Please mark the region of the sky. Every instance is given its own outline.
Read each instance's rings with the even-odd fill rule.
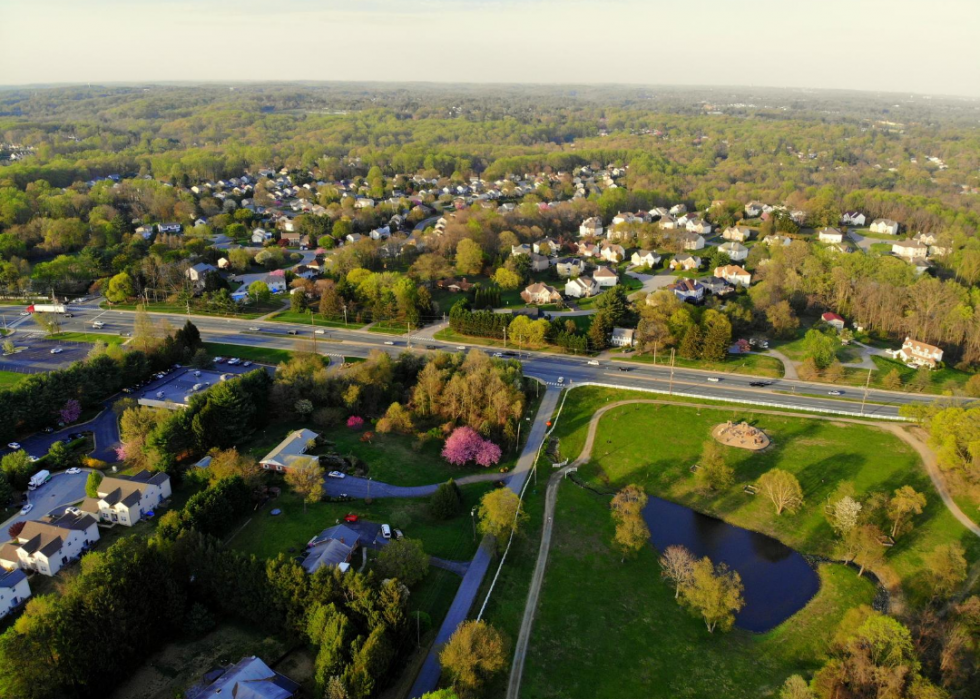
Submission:
[[[0,0],[0,85],[60,83],[183,81],[397,81],[752,86],[846,89],[980,97],[980,0],[117,0]]]

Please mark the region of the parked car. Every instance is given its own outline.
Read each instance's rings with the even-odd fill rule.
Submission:
[[[40,459],[37,456],[33,455],[28,455],[27,457],[29,462],[34,463],[32,462],[36,462]]]
[[[382,537],[390,540],[392,536],[392,531],[390,525],[386,524],[382,524],[380,529]]]
[[[346,474],[343,473],[335,470],[334,471],[330,471],[327,475],[332,478],[340,479],[344,478]]]
[[[43,428],[43,432],[46,433],[50,434],[50,433],[54,432],[54,428],[50,426],[46,426],[48,427]]]
[[[77,467],[72,467],[68,469],[67,469],[66,473],[72,475],[79,474],[81,471],[81,469]]]
[[[215,357],[214,362],[217,363],[221,363],[225,361],[225,358],[218,356],[219,357]]]
[[[26,515],[27,514],[33,509],[34,505],[32,503],[28,503],[24,505],[24,506],[20,511],[21,516],[22,515]]]
[[[394,529],[394,536],[396,540],[401,540],[404,536],[401,530],[397,529]]]
[[[81,515],[81,510],[76,507],[70,506],[65,509],[65,514],[77,515]]]
[[[252,362],[250,361],[246,361],[241,365],[244,367],[250,367],[252,364]]]
[[[564,382],[564,377],[562,376],[560,376],[557,381],[559,384],[563,384]]]
[[[7,444],[8,448],[13,450],[17,450],[21,449],[21,445],[16,442],[12,442]]]
[[[51,349],[50,352],[52,354],[58,354],[63,352],[63,348],[59,346]]]
[[[352,513],[348,513],[350,514],[345,515],[344,520],[345,522],[352,523],[359,521],[359,515]]]

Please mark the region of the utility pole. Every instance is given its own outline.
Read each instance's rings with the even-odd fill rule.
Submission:
[[[869,387],[872,371],[872,369],[869,369],[862,399],[861,410],[861,415],[864,415],[866,401],[867,399]]]
[[[345,323],[345,328],[348,324],[347,310],[347,306],[346,303],[343,304],[343,308]]]
[[[503,329],[503,335],[504,347],[506,350],[507,346],[507,328],[506,325]]]
[[[407,323],[407,347],[410,351],[411,349],[411,323],[409,320]]]
[[[674,374],[674,367],[675,351],[672,347],[670,359],[671,361],[670,367],[669,388],[669,396],[672,396],[672,386]]]

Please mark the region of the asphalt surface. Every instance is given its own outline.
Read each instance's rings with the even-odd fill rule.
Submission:
[[[25,331],[17,333],[10,338],[19,350],[14,354],[0,356],[0,370],[24,373],[35,373],[46,372],[64,368],[77,361],[85,359],[93,346],[89,343],[45,339],[34,325],[35,332]],[[56,353],[52,353],[51,349],[61,349]]]
[[[17,514],[0,524],[0,535],[6,538],[9,527],[17,522],[36,521],[51,513],[58,512],[63,512],[64,508],[85,498],[85,485],[88,475],[88,471],[84,469],[78,474],[69,474],[62,472],[53,474],[50,481],[34,491],[28,491],[28,501],[34,505],[33,509],[26,515]]]

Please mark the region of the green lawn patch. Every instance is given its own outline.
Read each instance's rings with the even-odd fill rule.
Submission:
[[[204,347],[212,357],[218,356],[227,357],[235,357],[245,360],[266,364],[277,365],[282,362],[288,362],[294,355],[294,351],[271,348],[221,343],[205,342]]]
[[[923,556],[940,544],[958,541],[966,548],[968,560],[980,559],[980,541],[955,520],[934,491],[915,451],[888,432],[864,425],[761,414],[740,407],[724,412],[673,406],[627,405],[605,414],[600,424],[591,462],[580,470],[580,476],[596,487],[612,490],[629,483],[640,483],[650,492],[741,526],[773,536],[801,552],[833,556],[833,534],[823,515],[823,504],[842,481],[852,482],[857,498],[863,500],[876,491],[890,494],[897,488],[907,484],[927,495],[926,511],[916,519],[913,531],[900,537],[879,572],[888,580],[900,582],[913,603],[921,594],[920,579]],[[774,444],[763,452],[726,449],[729,464],[735,469],[736,484],[728,491],[715,497],[696,494],[690,466],[696,462],[713,426],[728,419],[745,420],[765,430]],[[802,485],[807,503],[799,513],[775,516],[770,502],[761,497],[748,497],[742,491],[742,484],[752,483],[763,473],[776,467],[792,472]],[[605,402],[602,390],[580,389],[569,396],[555,434],[562,439],[562,454],[575,458],[579,453],[591,415]],[[669,435],[669,439],[656,440],[656,449],[636,434]]]
[[[220,311],[214,311],[192,304],[190,310],[190,314],[213,317],[223,317],[245,319],[255,319],[273,312],[282,308],[282,301],[274,300],[267,303],[260,303],[246,305],[243,310],[231,313]],[[146,311],[152,313],[179,314],[186,315],[188,310],[186,304],[159,302],[151,302],[145,306]],[[142,304],[111,304],[104,302],[99,307],[108,310],[122,310],[134,311],[144,307]]]
[[[540,699],[590,699],[594,697],[725,697],[729,699],[754,699],[775,694],[785,678],[794,673],[811,674],[826,658],[827,641],[848,607],[872,602],[874,586],[843,566],[821,565],[821,589],[805,608],[768,634],[753,634],[736,629],[728,633],[708,634],[702,621],[677,605],[673,590],[660,580],[655,550],[650,546],[624,565],[612,548],[613,526],[608,510],[608,499],[567,483],[560,487],[552,548],[524,672],[522,696]]]
[[[0,388],[4,388],[11,387],[19,383],[28,377],[28,374],[18,373],[20,372],[0,371]]]
[[[316,312],[312,324],[310,318],[312,311],[297,312],[288,310],[277,314],[268,319],[277,322],[300,323],[307,325],[315,325],[321,327],[334,327],[354,329],[359,329],[364,327],[367,323],[359,322],[355,322],[353,317],[349,318],[349,322],[345,322],[344,317],[325,316]]]
[[[397,321],[378,321],[368,327],[368,331],[373,333],[399,335],[404,335],[408,333],[408,324]]]
[[[103,342],[107,344],[121,344],[125,342],[127,338],[117,335],[94,333],[72,332],[63,332],[48,336],[48,339],[56,340],[91,343]]]
[[[939,395],[958,392],[974,374],[955,369],[951,367],[929,371],[930,382],[924,392]],[[871,386],[875,388],[885,388],[883,380],[892,370],[897,370],[901,378],[906,391],[912,390],[911,385],[918,370],[909,367],[899,361],[874,354],[871,359],[878,369],[872,371]],[[868,374],[867,369],[845,368],[845,376],[842,383],[850,385],[863,386],[867,380]]]
[[[680,367],[727,373],[750,375],[773,378],[781,378],[784,374],[783,362],[775,358],[763,355],[746,354],[744,355],[731,355],[724,361],[719,362],[703,360],[690,360],[675,356],[675,366]],[[612,358],[616,361],[625,361],[649,364],[654,364],[654,356],[647,354],[627,355]],[[656,359],[656,366],[670,366],[670,353],[659,353]]]

